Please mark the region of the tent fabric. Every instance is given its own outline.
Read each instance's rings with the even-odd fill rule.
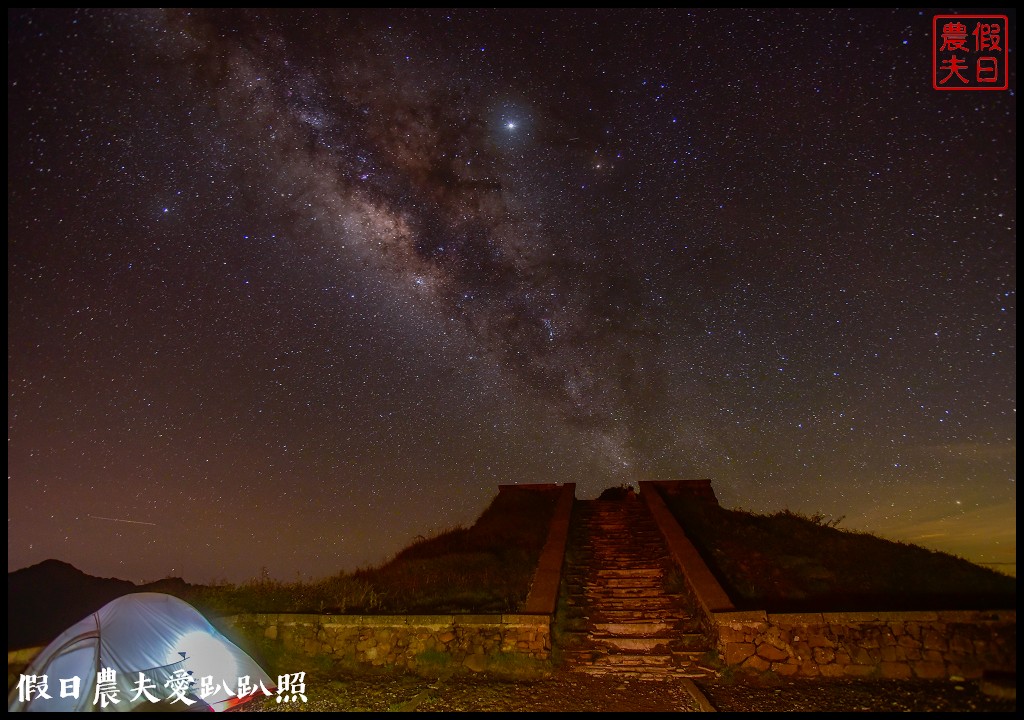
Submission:
[[[257,688],[257,696],[263,696],[263,687],[273,693],[276,684],[249,655],[225,638],[198,610],[179,598],[160,593],[134,593],[117,598],[66,630],[52,642],[28,665],[23,675],[47,676],[47,698],[35,696],[22,701],[17,686],[9,694],[9,711],[84,711],[185,710],[210,709],[220,712],[254,697],[237,698],[239,678],[248,677],[249,688]],[[115,670],[117,703],[94,702],[98,672],[106,667]],[[173,687],[167,687],[177,671],[185,671],[193,684],[184,695],[197,703],[190,706],[175,698]],[[81,678],[78,697],[61,697],[61,679]],[[148,680],[149,694],[160,699],[156,704],[138,691],[139,672]],[[201,679],[207,677],[216,691],[201,698]]]

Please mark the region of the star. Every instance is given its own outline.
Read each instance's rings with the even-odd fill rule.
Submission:
[[[926,72],[930,48],[878,41],[877,26],[904,28],[897,40],[931,34],[928,14],[893,9],[858,19],[831,11],[566,11],[479,10],[462,16],[456,33],[442,11],[119,11],[21,10],[9,12],[9,567],[60,557],[102,576],[128,568],[147,581],[177,568],[194,581],[248,579],[265,564],[276,577],[323,576],[378,562],[430,530],[473,522],[502,482],[576,482],[579,498],[644,478],[711,478],[722,504],[767,512],[785,508],[848,518],[846,526],[907,537],[954,498],[974,509],[950,540],[1003,538],[988,554],[1015,557],[1015,109],[1013,92],[978,92],[937,99]],[[71,511],[109,518],[161,518],[185,543],[127,555],[109,532],[133,533],[147,526],[123,522],[68,523]],[[779,58],[777,38],[762,31],[781,22],[788,30],[782,71],[747,65],[742,57]],[[730,28],[729,43],[697,42],[710,28]]]

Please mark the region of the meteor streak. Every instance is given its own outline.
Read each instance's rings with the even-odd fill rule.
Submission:
[[[147,525],[152,526],[156,526],[156,523],[142,521],[138,521],[126,519],[111,518],[98,516],[88,515],[90,518],[109,521],[126,523]]]

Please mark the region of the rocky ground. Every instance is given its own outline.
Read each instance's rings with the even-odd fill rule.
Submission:
[[[562,672],[543,680],[506,682],[475,676],[433,680],[411,676],[352,677],[329,680],[307,680],[307,703],[276,703],[274,698],[259,699],[241,707],[238,711],[426,711],[430,712],[581,711],[644,712],[701,711],[701,697],[716,710],[737,712],[786,711],[866,711],[1015,712],[1015,698],[999,699],[983,693],[978,682],[811,680],[731,680],[701,681],[695,697],[681,681],[635,680]],[[1015,695],[1015,679],[1012,694],[1007,687],[1006,695]]]

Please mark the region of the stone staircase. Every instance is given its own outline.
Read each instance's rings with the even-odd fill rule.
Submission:
[[[689,608],[691,603],[680,581],[678,590],[665,587],[674,566],[661,534],[642,499],[575,501],[566,558],[562,630],[559,642],[566,668],[591,674],[647,678],[685,677],[698,678],[714,675],[714,670],[700,666],[700,658],[710,645]]]

